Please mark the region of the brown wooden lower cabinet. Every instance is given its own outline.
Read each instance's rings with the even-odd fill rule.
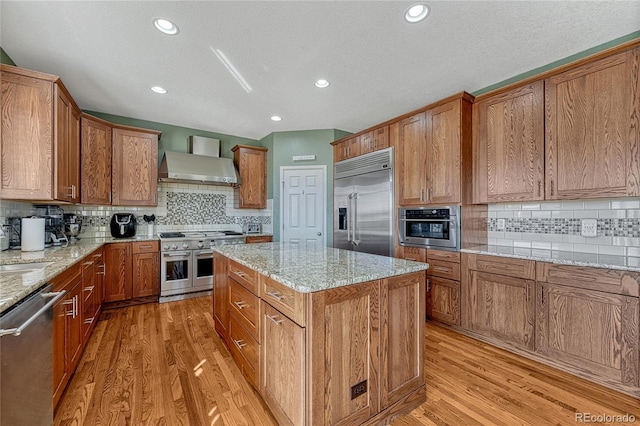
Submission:
[[[463,318],[461,331],[470,331],[474,335],[506,349],[518,349],[520,354],[531,357],[577,375],[640,398],[640,272],[557,264],[496,256],[463,253],[462,293],[463,297]]]
[[[425,272],[414,273],[311,293],[299,293],[284,285],[254,271],[253,284],[237,281],[238,269],[237,263],[215,252],[214,257],[216,268],[213,302],[215,328],[222,336],[244,376],[257,388],[280,425],[306,425],[325,424],[340,425],[371,424],[383,422],[390,414],[412,409],[425,400],[424,367]],[[254,339],[253,323],[256,316],[260,335]],[[258,299],[259,307],[250,307]],[[225,297],[226,306],[220,300]]]
[[[154,298],[158,296],[160,283],[159,278],[160,272],[159,241],[141,241],[137,242],[109,243],[105,247],[105,261],[106,265],[105,286],[105,302],[120,302],[143,298]]]
[[[269,235],[259,236],[252,236],[248,235],[247,237],[246,235],[246,242],[247,244],[256,243],[261,243],[272,242],[273,238],[273,237]]]

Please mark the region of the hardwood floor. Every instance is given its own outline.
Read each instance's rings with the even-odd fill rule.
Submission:
[[[259,396],[243,378],[224,345],[213,329],[211,298],[206,297],[177,302],[134,306],[104,312],[99,321],[76,371],[55,413],[55,425],[276,425],[275,421]],[[640,401],[456,333],[428,321],[426,343],[426,362],[427,402],[409,414],[395,420],[392,425],[576,425],[576,413],[616,415],[632,414],[637,420],[633,424],[640,424]]]

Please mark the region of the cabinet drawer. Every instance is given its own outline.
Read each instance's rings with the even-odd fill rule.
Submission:
[[[141,242],[132,242],[133,248],[133,252],[134,254],[138,253],[159,252],[159,241],[143,241]]]
[[[480,255],[463,253],[463,262],[468,269],[495,274],[505,275],[515,277],[532,280],[535,280],[535,261],[520,259],[488,255]]]
[[[259,298],[239,284],[233,279],[229,279],[230,286],[229,301],[230,311],[254,338],[259,341],[259,330],[258,323],[260,315],[259,310]]]
[[[246,242],[247,244],[254,243],[259,243],[272,242],[272,236],[247,236],[246,238]]]
[[[427,259],[427,253],[426,255],[427,250],[423,248],[411,247],[406,246],[402,247],[403,257],[406,260],[411,260],[426,263]]]
[[[434,260],[440,260],[449,262],[460,263],[460,253],[458,252],[447,251],[443,250],[427,249],[427,260],[431,261]]]
[[[81,279],[82,275],[82,269],[79,264],[75,264],[68,268],[58,275],[52,279],[53,291],[67,290],[68,293],[72,287],[77,281]]]
[[[567,265],[555,264],[544,262],[537,262],[536,271],[536,280],[540,282],[563,285],[617,294],[633,296],[639,296],[640,288],[640,273],[628,271]]]
[[[229,344],[230,350],[234,358],[239,365],[242,372],[245,377],[254,387],[258,388],[258,367],[259,345],[256,341],[238,322],[234,321],[234,315],[229,322]]]
[[[266,276],[261,276],[262,286],[262,296],[263,300],[280,311],[299,325],[305,327],[305,315],[306,311],[305,294],[297,292],[290,288]]]
[[[457,263],[443,261],[439,260],[432,260],[428,260],[429,268],[427,272],[429,276],[433,276],[459,281],[460,279],[460,265]]]
[[[234,280],[242,285],[254,294],[259,296],[259,289],[257,276],[257,272],[239,263],[229,259],[228,270],[228,276]]]

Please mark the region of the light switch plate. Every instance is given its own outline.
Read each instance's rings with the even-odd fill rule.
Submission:
[[[596,237],[597,235],[597,220],[595,219],[582,219],[581,222],[581,235],[585,237]]]

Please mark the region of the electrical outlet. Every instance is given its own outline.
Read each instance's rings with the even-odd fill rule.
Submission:
[[[351,398],[352,400],[361,395],[367,392],[367,380],[365,380],[351,387]]]
[[[506,227],[506,220],[503,218],[498,218],[497,221],[497,230],[500,231],[504,231]]]
[[[581,222],[581,235],[585,237],[596,237],[597,235],[597,219],[582,219]]]

